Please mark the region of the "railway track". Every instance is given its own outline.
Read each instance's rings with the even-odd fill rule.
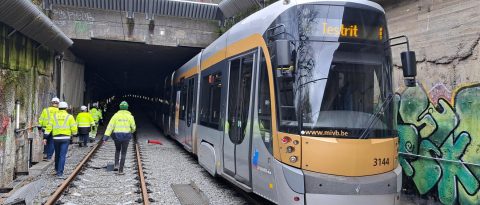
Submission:
[[[62,203],[75,204],[133,204],[140,203],[146,205],[150,204],[150,201],[143,171],[142,158],[140,149],[135,139],[129,146],[124,168],[124,175],[117,175],[115,171],[109,171],[105,168],[107,164],[113,164],[115,149],[114,142],[111,140],[104,145],[100,143],[95,145],[92,149],[75,168],[71,175],[69,175],[48,199],[45,205],[50,205]]]

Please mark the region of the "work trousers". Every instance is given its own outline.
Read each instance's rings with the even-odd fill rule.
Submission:
[[[89,134],[80,134],[78,135],[79,137],[79,143],[83,143],[83,146],[87,146],[88,141],[89,137]]]
[[[66,158],[67,153],[68,151],[68,147],[70,143],[70,139],[61,139],[55,140],[54,138],[55,156],[55,169],[57,176],[61,176],[63,175]]]
[[[119,172],[123,172],[123,167],[124,167],[127,150],[129,143],[130,140],[121,141],[119,140],[114,139],[115,147],[116,147],[115,156],[115,167],[119,167]],[[121,159],[120,156],[120,152],[121,154]]]
[[[91,139],[95,139],[97,134],[98,128],[98,122],[96,122],[95,126],[91,128],[91,130],[89,136]]]
[[[54,145],[53,137],[51,133],[49,134],[44,134],[44,139],[48,140],[47,141],[45,146],[44,144],[44,152],[42,153],[46,154],[46,159],[51,159],[53,155],[55,150]]]

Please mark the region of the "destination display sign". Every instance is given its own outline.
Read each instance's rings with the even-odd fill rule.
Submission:
[[[340,41],[356,41],[354,40],[380,41],[384,40],[385,35],[385,30],[383,26],[379,26],[373,27],[359,24],[345,23],[341,23],[340,20],[328,20],[321,23],[316,23],[315,28],[311,28],[307,36],[315,38],[323,38],[315,40]]]
[[[309,6],[300,7],[299,30],[300,35],[307,36],[310,40],[331,41],[370,41],[381,42],[388,38],[385,25],[385,18],[383,13],[366,10],[355,9],[338,6],[330,6],[308,5]]]
[[[367,31],[363,31],[362,28],[355,24],[348,25],[342,24],[340,26],[334,25],[330,25],[327,23],[323,23],[322,30],[322,35],[325,36],[335,37],[350,38],[362,38],[370,40],[383,40],[384,33],[383,35],[384,30],[383,27],[373,28],[368,28],[371,29]]]

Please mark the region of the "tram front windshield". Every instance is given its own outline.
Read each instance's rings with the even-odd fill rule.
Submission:
[[[390,51],[383,43],[384,31],[384,18],[377,12],[367,12],[363,10],[336,6],[311,5],[302,7],[297,10],[299,40],[295,41],[295,67],[289,70],[281,69],[276,71],[276,87],[279,105],[280,131],[297,132],[303,135],[314,136],[356,138],[362,137],[369,138],[378,138],[391,137],[395,135],[391,72],[392,72]]]

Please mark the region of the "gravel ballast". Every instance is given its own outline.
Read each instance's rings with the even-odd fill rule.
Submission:
[[[54,162],[45,172],[38,176],[32,181],[34,181],[42,179],[45,182],[39,193],[34,200],[34,204],[41,204],[45,203],[50,195],[56,191],[57,187],[65,180],[61,179],[57,179],[55,175],[54,166]],[[64,176],[67,177],[70,175],[77,165],[85,156],[92,148],[91,146],[87,147],[80,147],[75,144],[71,144],[67,153],[67,155],[64,172]]]
[[[182,148],[178,143],[169,138],[164,137],[158,129],[144,116],[136,116],[137,124],[137,135],[150,199],[152,204],[181,204],[172,188],[171,184],[194,184],[208,200],[210,204],[249,204],[234,188],[232,184],[227,183],[221,179],[213,177],[201,167],[195,157]],[[117,175],[115,171],[107,171],[106,166],[113,163],[115,147],[113,141],[109,140],[106,144],[101,146],[77,177],[71,184],[69,188],[58,201],[65,204],[141,204],[141,195],[139,191],[139,182],[135,159],[133,139],[129,145],[124,170],[125,175]],[[43,204],[48,198],[63,181],[62,179],[55,179],[53,165],[46,172],[36,178],[45,180],[45,185],[36,198],[34,204]],[[81,148],[76,145],[70,145],[65,168],[65,176],[68,177],[76,166],[93,147]],[[148,144],[146,140],[160,140],[164,145]]]
[[[193,181],[209,200],[209,204],[248,204],[237,192],[224,182],[210,175],[199,165],[197,160],[174,141],[163,136],[160,131],[144,118],[140,119],[137,123],[139,128],[137,133],[138,141],[142,151],[143,164],[145,169],[146,180],[150,185],[146,187],[151,190],[150,198],[154,200],[153,204],[180,204],[180,203],[171,187],[171,184],[188,184]],[[160,140],[164,145],[152,144],[148,144],[146,140]]]

